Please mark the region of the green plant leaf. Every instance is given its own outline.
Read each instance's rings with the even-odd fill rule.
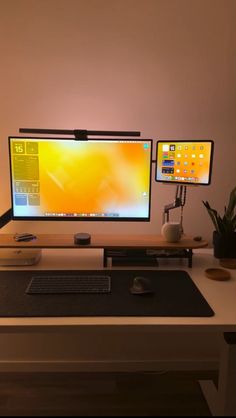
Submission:
[[[236,205],[236,187],[231,191],[228,204],[225,215],[226,215],[227,218],[232,218],[234,214],[234,212]]]
[[[209,204],[208,201],[203,202],[203,203],[205,206],[212,221],[215,227],[215,229],[219,232],[221,232],[220,222],[219,215],[218,215],[216,210],[212,209]]]
[[[217,211],[211,207],[208,201],[202,201],[207,210],[210,217],[216,230],[217,231],[221,234],[232,234],[236,229],[236,216],[235,212],[236,202],[236,187],[234,187],[230,194],[228,205],[224,207],[224,214],[222,218]]]
[[[232,220],[232,224],[233,230],[234,232],[236,229],[236,214],[235,214]]]

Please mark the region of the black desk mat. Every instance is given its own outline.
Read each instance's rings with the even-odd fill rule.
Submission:
[[[206,317],[213,316],[214,312],[193,282],[187,272],[180,270],[108,270],[55,271],[0,271],[0,317],[56,317],[87,316],[135,316]],[[74,275],[77,274],[107,274],[111,276],[112,284],[112,293],[104,294],[35,295],[26,294],[25,292],[30,281],[33,276],[44,275]],[[150,279],[154,290],[154,294],[140,295],[131,295],[130,288],[135,276],[144,276]]]

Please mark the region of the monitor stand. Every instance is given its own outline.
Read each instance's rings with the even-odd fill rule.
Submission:
[[[41,258],[42,250],[34,249],[0,249],[0,266],[28,266],[37,264]]]

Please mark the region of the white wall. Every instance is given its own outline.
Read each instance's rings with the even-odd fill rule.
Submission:
[[[208,187],[189,188],[184,214],[184,231],[190,235],[201,234],[204,238],[211,239],[212,226],[201,200],[207,200],[222,211],[230,191],[235,184],[235,162],[236,56],[235,51],[236,29],[236,0],[0,0],[0,183],[1,193],[0,212],[7,210],[10,204],[7,136],[17,134],[20,127],[83,129],[140,130],[145,138],[212,139],[216,142],[212,185]],[[124,225],[125,230],[115,223],[109,223],[108,233],[137,232],[160,233],[163,205],[173,201],[176,188],[153,182],[152,218],[151,223]],[[77,231],[104,232],[104,226],[99,223],[26,223],[11,222],[2,232],[24,231],[47,232],[72,232]],[[178,209],[171,214],[172,218],[180,218]]]

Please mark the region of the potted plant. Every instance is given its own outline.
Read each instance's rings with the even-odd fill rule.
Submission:
[[[203,201],[203,203],[206,208],[215,228],[213,232],[213,238],[214,256],[217,258],[236,258],[236,216],[235,212],[236,202],[236,187],[234,187],[230,194],[228,204],[224,209],[224,213],[222,217],[215,208],[214,210],[207,201]]]

